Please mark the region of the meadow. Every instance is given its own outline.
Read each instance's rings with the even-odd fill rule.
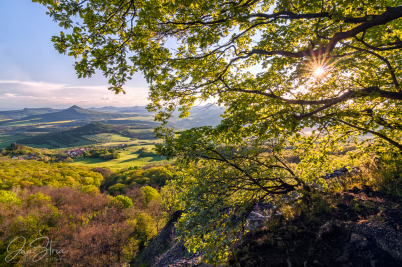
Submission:
[[[124,142],[131,141],[132,139],[132,138],[124,136],[120,134],[110,133],[100,133],[102,134],[88,135],[83,135],[84,138],[87,138],[96,142]]]
[[[80,157],[74,158],[73,162],[69,163],[71,165],[81,166],[85,165],[91,167],[109,167],[112,169],[120,169],[133,167],[138,166],[140,167],[152,164],[160,164],[173,163],[174,159],[169,161],[163,158],[158,156],[146,157],[139,157],[138,151],[143,147],[150,150],[154,149],[154,142],[137,141],[130,143],[133,145],[119,150],[120,158],[105,161],[105,160],[98,158],[94,158]],[[120,143],[108,143],[103,146],[112,146]]]
[[[11,145],[11,143],[15,142],[20,139],[26,137],[23,135],[17,134],[19,135],[0,135],[0,149],[5,148]]]

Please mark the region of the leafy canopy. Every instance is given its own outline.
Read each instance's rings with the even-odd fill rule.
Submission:
[[[258,201],[269,198],[274,194],[287,194],[314,179],[323,171],[331,169],[329,152],[335,150],[340,143],[356,140],[359,135],[370,133],[374,138],[359,146],[362,152],[400,153],[402,149],[400,116],[402,93],[401,89],[402,5],[400,0],[326,1],[302,0],[179,1],[123,0],[104,1],[100,0],[39,0],[49,8],[49,15],[68,31],[52,38],[58,51],[78,58],[75,67],[79,77],[89,77],[99,68],[109,79],[110,89],[122,93],[124,83],[136,72],[142,72],[150,85],[149,111],[160,111],[155,119],[166,122],[177,107],[185,117],[193,104],[212,99],[226,108],[222,123],[215,128],[202,127],[178,134],[164,124],[157,130],[165,139],[164,145],[159,147],[159,152],[168,157],[178,156],[184,173],[177,181],[186,209],[179,229],[187,238],[187,245],[192,249],[204,249],[210,262],[219,262],[224,259],[229,247],[235,242],[244,222],[235,218],[242,217]],[[284,150],[289,147],[302,159],[298,165],[290,164],[283,157]],[[316,129],[316,134],[304,135],[300,132],[307,128]]]

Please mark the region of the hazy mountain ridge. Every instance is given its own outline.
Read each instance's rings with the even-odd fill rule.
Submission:
[[[61,109],[45,108],[25,108],[21,110],[8,110],[0,111],[0,119],[12,119],[10,120],[18,119],[31,116],[40,115],[49,113],[53,113],[61,111]]]
[[[181,119],[179,118],[180,112],[176,111],[173,113],[173,117],[169,121],[169,125],[175,127],[179,129],[187,129],[195,127],[207,126],[211,126],[215,127],[220,123],[222,119],[220,116],[224,113],[224,108],[214,105],[206,105],[204,106],[196,106],[191,109],[189,117]],[[101,108],[89,108],[89,110],[101,112],[120,113],[138,113],[142,116],[151,116],[152,113],[149,113],[146,108],[146,106],[122,107],[105,106]]]
[[[49,113],[38,115],[28,116],[21,119],[11,120],[6,123],[13,122],[35,120],[35,122],[54,122],[59,121],[78,120],[97,121],[118,118],[126,117],[132,115],[124,114],[108,113],[95,111],[84,109],[75,105],[65,110]]]

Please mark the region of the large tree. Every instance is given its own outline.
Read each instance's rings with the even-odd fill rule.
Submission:
[[[168,156],[177,156],[185,170],[176,182],[182,191],[185,213],[181,220],[179,230],[185,237],[189,248],[207,251],[209,260],[217,262],[225,258],[229,247],[236,241],[245,223],[243,219],[255,203],[279,194],[287,194],[308,183],[319,175],[322,170],[331,168],[328,153],[340,143],[355,140],[359,136],[369,133],[375,137],[368,144],[360,146],[362,150],[380,153],[401,153],[402,147],[401,99],[402,1],[368,0],[320,0],[265,0],[212,0],[208,1],[186,0],[82,0],[39,0],[49,8],[49,14],[68,31],[52,38],[59,52],[78,58],[75,67],[80,78],[90,76],[98,69],[109,78],[110,90],[124,93],[124,83],[136,72],[142,72],[150,85],[150,111],[159,111],[157,119],[164,123],[157,129],[166,142],[158,150]],[[202,127],[177,134],[165,124],[176,108],[181,112],[181,116],[187,116],[192,105],[212,99],[225,108],[224,119],[218,127]],[[287,163],[282,152],[289,147],[302,159],[298,166]],[[306,127],[317,130],[313,135],[299,134]]]

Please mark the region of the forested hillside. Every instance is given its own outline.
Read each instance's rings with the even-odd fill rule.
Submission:
[[[33,116],[38,115],[49,113],[53,113],[61,111],[57,109],[47,108],[24,108],[26,109],[18,110],[0,111],[0,119],[4,120],[8,120],[19,119],[25,117]]]
[[[52,247],[57,249],[64,248],[62,253],[42,255],[46,260],[67,266],[83,265],[88,266],[109,266],[114,263],[127,264],[142,250],[164,225],[173,211],[179,208],[175,198],[177,192],[171,187],[163,185],[176,174],[171,166],[152,167],[144,169],[127,170],[116,173],[107,168],[73,167],[63,163],[47,163],[36,161],[23,161],[0,158],[0,229],[1,233],[0,256],[3,266],[17,266],[27,260],[35,260],[33,255],[25,255],[21,253],[11,255],[10,251],[14,250],[25,240],[28,244],[38,238],[46,238],[37,242],[53,240]],[[125,187],[116,189],[122,180],[127,181]]]
[[[122,126],[117,126],[105,124],[97,122],[95,122],[84,126],[75,128],[70,130],[66,130],[58,132],[53,133],[43,134],[27,138],[21,139],[20,138],[19,143],[24,144],[45,144],[52,140],[60,143],[69,147],[72,143],[80,141],[84,135],[93,135],[103,133],[121,133],[129,128],[128,127]]]

